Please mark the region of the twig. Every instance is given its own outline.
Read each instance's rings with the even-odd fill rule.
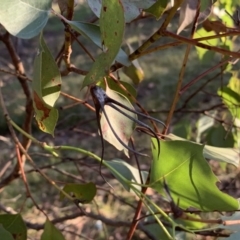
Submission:
[[[2,41],[5,45],[8,51],[11,58],[17,74],[17,77],[19,81],[24,93],[26,97],[25,114],[25,119],[23,125],[23,129],[26,133],[31,134],[31,127],[33,115],[33,106],[32,95],[27,82],[26,79],[24,67],[22,62],[14,47],[10,37],[10,35],[7,31],[4,35],[0,35],[0,41]],[[20,168],[19,163],[17,163],[11,173],[3,180],[6,184],[11,181],[11,180],[15,175],[19,175],[19,172]],[[30,146],[31,142],[31,140],[25,136],[23,135],[22,139],[22,143],[23,147],[27,151]],[[2,93],[1,94],[1,104],[3,109],[4,114],[6,114],[6,107],[5,109]],[[26,160],[24,155],[21,156],[22,163],[24,166]],[[0,83],[0,89],[2,85],[0,81]]]
[[[41,211],[47,218],[47,214],[42,210],[44,209],[41,209],[31,194],[28,183],[26,177],[23,167],[21,156],[19,149],[19,147],[16,143],[16,153],[18,161],[20,168],[20,170],[24,184],[26,189],[26,194],[27,192],[26,197],[29,198],[27,197],[31,198],[31,199],[33,203],[39,211]]]
[[[210,78],[206,81],[205,82],[203,85],[198,88],[186,99],[185,100],[183,104],[180,108],[176,110],[177,111],[175,112],[180,111],[185,108],[186,108],[187,105],[190,100],[195,96],[196,96],[196,94],[202,90],[208,83],[212,81],[218,77],[223,73],[221,72],[218,73],[212,77]]]
[[[173,33],[166,30],[164,32],[165,35],[173,38],[183,42],[187,44],[196,46],[202,48],[219,53],[224,55],[233,57],[238,58],[240,58],[240,54],[239,52],[235,52],[231,51],[221,48],[213,46],[210,46],[206,44],[196,41],[196,39],[189,39],[179,35],[177,35]]]
[[[140,57],[142,52],[144,51],[152,44],[157,40],[163,36],[163,33],[164,31],[167,27],[174,16],[177,10],[180,6],[182,4],[183,0],[178,0],[180,1],[176,1],[175,4],[168,14],[160,28],[145,42],[136,50],[131,54],[129,55],[129,59],[132,60]]]

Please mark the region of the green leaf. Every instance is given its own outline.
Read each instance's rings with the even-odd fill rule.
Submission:
[[[130,119],[111,107],[112,106],[105,105],[104,107],[106,114],[108,117],[112,127],[120,139],[127,145],[135,127],[135,122]],[[125,155],[129,157],[128,149],[122,145],[122,144],[114,135],[104,115],[105,114],[102,114],[100,122],[103,136],[103,138],[111,144],[120,151],[124,151]],[[118,102],[119,102],[129,108],[134,109],[132,105],[126,97],[112,90],[108,87],[106,89],[106,94],[111,98]],[[135,119],[137,119],[137,115],[134,113],[128,111],[119,106],[117,106],[117,107],[130,116]]]
[[[27,238],[27,229],[25,224],[20,214],[3,214],[1,215],[0,216],[0,222],[5,230],[11,233],[15,240],[26,240]],[[2,238],[2,235],[0,235],[0,239],[4,239],[5,240],[5,238]]]
[[[13,35],[19,38],[29,39],[39,34],[46,24],[49,16],[49,12],[51,8],[52,0],[1,0],[0,17],[0,22],[6,29],[8,31]]]
[[[155,2],[152,6],[147,9],[145,9],[145,11],[151,14],[157,18],[155,19],[159,19],[162,15],[164,12],[169,1],[167,0],[157,0],[159,1]]]
[[[141,181],[138,169],[132,166],[124,161],[120,159],[116,159],[114,160],[108,161],[107,164],[111,166],[113,168],[124,177],[124,178],[133,183],[136,183],[141,184]],[[123,186],[127,191],[132,191],[131,184],[126,184],[119,176],[115,174],[115,172],[110,169],[109,169],[116,178]],[[145,183],[147,179],[148,173],[147,171],[141,171],[142,176],[144,183]],[[141,191],[141,187],[133,184],[135,188]]]
[[[226,87],[222,87],[222,88],[218,90],[218,94],[222,99],[222,100],[227,107],[228,109],[231,113],[234,118],[239,118],[240,120],[240,107],[239,109],[240,103],[240,95],[236,92],[231,89],[232,88]]]
[[[61,232],[47,219],[44,226],[44,230],[41,236],[41,240],[65,240],[65,239]]]
[[[215,126],[210,129],[209,130],[206,136],[206,140],[208,144],[214,146],[218,147],[222,147],[226,148],[228,147],[230,148],[234,146],[234,139],[233,135],[231,131],[229,132],[226,131],[223,126],[219,124],[220,125]]]
[[[197,47],[196,48],[198,56],[202,63],[210,63],[212,61],[215,54],[215,53],[216,52],[205,49]],[[216,32],[212,31],[207,32],[204,28],[199,28],[194,34],[194,38],[198,38],[210,36],[214,35],[215,33]],[[211,46],[217,46],[219,42],[219,40],[218,38],[214,38],[216,39],[212,39],[203,41],[200,42]]]
[[[203,150],[203,156],[208,159],[219,161],[232,164],[236,166],[237,168],[239,165],[239,161],[240,161],[239,157],[238,150],[231,148],[223,148],[215,147],[207,145],[203,145],[204,149]],[[186,139],[182,138],[172,134],[168,134],[166,137],[166,139],[173,140],[177,140],[186,141]]]
[[[1,239],[8,240],[14,240],[14,239],[10,232],[9,233],[6,229],[5,230],[1,224],[0,225],[0,233]]]
[[[232,71],[232,76],[230,80],[229,81],[228,87],[239,95],[240,95],[240,84],[239,71]]]
[[[33,88],[34,108],[38,125],[41,130],[45,132],[49,133],[53,135],[54,131],[58,118],[58,111],[54,107],[55,103],[58,98],[60,94],[61,86],[61,76],[58,67],[46,44],[44,41],[42,34],[40,36],[39,52],[35,59],[34,63],[33,82]]]
[[[153,157],[153,163],[152,163],[150,179],[151,187],[153,188],[162,194],[164,194],[163,179],[165,179],[175,203],[179,202],[179,206],[184,209],[192,207],[206,211],[232,211],[238,209],[238,201],[232,197],[220,191],[216,186],[217,178],[213,173],[207,162],[203,157],[203,146],[198,144],[187,141],[161,141],[160,150],[160,156],[158,156],[158,149],[152,147]],[[156,139],[151,139],[156,146],[157,142]]]
[[[100,27],[94,24],[82,22],[74,21],[66,21],[72,28],[73,29],[78,32],[85,37],[91,41],[97,46],[102,49],[102,45],[101,36]],[[129,66],[131,63],[128,58],[128,55],[120,48],[115,60],[125,66]]]
[[[133,102],[132,98],[130,98],[128,93],[120,87],[120,84],[124,86],[129,93],[135,98],[136,98],[137,94],[137,92],[135,88],[130,84],[126,82],[122,81],[118,81],[118,84],[115,80],[114,82],[111,77],[106,77],[105,79],[107,82],[108,87],[112,90],[121,94],[127,98],[132,104]],[[106,85],[104,81],[101,81],[98,85],[102,88],[106,90]]]
[[[124,18],[123,8],[120,1],[114,1],[102,0],[102,7],[101,11],[100,20],[101,42],[103,46],[103,53],[98,56],[91,69],[85,78],[83,82],[83,87],[87,86],[93,83],[100,81],[103,77],[107,75],[111,65],[116,57],[119,50],[121,46],[124,33],[124,29],[125,25]]]
[[[91,182],[83,184],[72,183],[66,184],[62,190],[71,195],[72,195],[78,200],[82,203],[88,203],[92,201],[96,194],[96,185]],[[63,193],[61,191],[60,196],[61,200],[62,199],[65,197]]]

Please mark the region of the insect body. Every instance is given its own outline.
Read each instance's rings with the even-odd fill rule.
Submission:
[[[109,97],[103,89],[98,86],[92,86],[90,90],[94,103],[96,111],[96,114],[98,126],[100,132],[102,145],[102,155],[101,159],[103,159],[104,150],[104,146],[103,135],[100,122],[100,110],[104,116],[112,132],[116,138],[125,148],[134,153],[139,155],[146,156],[146,155],[135,150],[131,148],[125,143],[121,139],[113,128],[110,120],[104,108],[106,105],[111,107],[131,120],[137,124],[147,129],[158,141],[158,151],[160,151],[160,143],[157,134],[146,124],[142,122],[128,114],[124,111],[121,109],[124,109],[128,111],[144,117],[148,119],[153,120],[164,125],[164,123],[152,117],[142,113],[130,108],[119,102]]]

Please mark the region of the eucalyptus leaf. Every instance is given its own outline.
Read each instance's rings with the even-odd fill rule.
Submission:
[[[187,141],[180,141],[177,140],[173,141],[161,141],[160,148],[160,157],[156,148],[152,148],[153,160],[151,168],[150,183],[152,188],[163,194],[165,194],[163,182],[165,179],[171,195],[175,203],[179,202],[179,206],[183,209],[188,209],[190,206],[205,211],[231,211],[238,210],[239,206],[238,201],[232,197],[220,191],[216,186],[217,178],[213,173],[207,162],[203,156],[203,145],[202,145]],[[152,139],[153,143],[156,144],[156,139]]]
[[[112,106],[105,105],[104,108],[106,113],[115,132],[125,145],[128,145],[131,136],[133,132],[135,127],[135,123],[130,119],[111,107]],[[120,151],[122,151],[123,150],[126,156],[129,156],[128,149],[117,139],[113,133],[112,129],[110,127],[104,114],[102,114],[101,121],[100,121],[103,137],[103,138],[115,147]],[[135,110],[134,109],[132,105],[126,97],[112,90],[108,87],[106,89],[106,93],[109,97],[133,110]],[[137,119],[137,115],[124,109],[121,107],[119,107],[122,111],[126,113],[130,116],[135,119]]]
[[[143,180],[143,184],[145,183],[147,179],[148,173],[147,171],[139,171],[140,170],[132,166],[126,162],[120,159],[113,159],[115,160],[108,161],[107,164],[111,166],[113,168],[126,179],[131,182],[134,183],[132,184],[128,184],[120,178],[119,177],[119,176],[115,174],[115,172],[110,169],[109,169],[112,173],[118,180],[123,186],[127,191],[129,191],[134,192],[131,186],[133,185],[137,190],[141,191],[141,186],[137,185],[134,185],[135,182],[136,183],[141,184],[140,172],[142,172],[141,173]]]
[[[41,240],[65,240],[65,239],[61,232],[47,219],[44,226],[44,230],[41,236]]]
[[[53,135],[54,131],[58,118],[58,111],[54,107],[55,103],[60,95],[61,85],[61,75],[53,57],[50,52],[43,38],[41,33],[40,38],[39,51],[36,57],[34,62],[33,81],[33,97],[35,114],[36,120],[40,129],[45,132],[49,133]]]
[[[227,132],[221,124],[219,124],[209,129],[208,133],[207,131],[206,139],[207,143],[212,146],[226,148],[230,148],[234,147],[234,137],[232,132]]]
[[[203,151],[203,156],[208,159],[224,162],[232,164],[238,167],[239,165],[240,158],[239,157],[239,151],[238,149],[230,148],[223,148],[215,147],[207,145],[202,145],[204,146]],[[166,137],[166,139],[173,140],[177,140],[186,141],[188,140],[177,136],[173,134],[168,134]]]
[[[82,203],[88,203],[92,201],[96,194],[97,189],[96,188],[95,184],[94,184],[91,182],[82,184],[76,183],[71,183],[67,184],[63,187],[63,191],[64,191],[69,194],[76,198],[76,199]],[[63,193],[61,191],[60,196],[61,200],[62,199],[65,197]]]
[[[184,0],[182,4],[180,9],[179,26],[178,31],[177,29],[177,34],[179,34],[186,28],[191,24],[193,23],[196,15],[199,1],[197,0]],[[212,0],[201,0],[200,3],[200,13],[197,20],[198,24],[202,22],[210,15],[213,3]]]
[[[9,232],[5,229],[4,228],[0,223],[0,235],[2,239],[7,240],[14,240],[14,239],[10,232]]]
[[[109,71],[111,65],[115,59],[120,49],[122,43],[124,32],[125,25],[124,18],[123,8],[120,1],[113,1],[103,0],[102,5],[100,17],[100,23],[101,41],[103,49],[103,53],[97,57],[96,61],[93,64],[91,69],[84,79],[82,88],[96,82],[100,81],[103,77],[108,75]]]
[[[11,233],[15,240],[26,240],[27,238],[27,229],[25,224],[20,214],[3,214],[1,215],[0,216],[0,224],[7,232]],[[2,238],[2,235],[0,235],[0,239],[6,240],[4,239],[6,238]],[[10,237],[9,240],[11,239]]]
[[[198,47],[196,47],[196,48],[198,55],[198,56],[202,63],[210,63],[213,59],[214,55],[215,57],[215,52],[210,50]],[[199,38],[204,37],[211,36],[215,34],[213,31],[207,31],[203,28],[199,28],[194,34],[194,38]],[[200,42],[202,43],[213,46],[218,46],[219,42],[219,39],[215,38],[216,39],[212,39],[203,41]]]
[[[6,29],[8,31],[13,35],[19,38],[29,39],[39,34],[46,24],[48,20],[49,16],[49,12],[51,8],[52,0],[2,0],[0,10],[0,22]]]
[[[94,24],[77,21],[66,21],[74,30],[82,35],[91,41],[97,46],[102,49],[103,46],[102,45],[100,28],[99,26]],[[125,66],[130,66],[131,63],[128,58],[128,55],[120,48],[115,60]]]

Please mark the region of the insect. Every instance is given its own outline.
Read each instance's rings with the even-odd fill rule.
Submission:
[[[144,117],[159,123],[165,126],[163,122],[159,120],[147,115],[132,109],[109,97],[106,93],[101,87],[97,86],[91,86],[90,91],[92,96],[96,111],[96,114],[97,122],[101,138],[102,148],[101,160],[100,169],[100,174],[101,172],[101,167],[104,154],[104,144],[103,135],[100,122],[100,112],[104,115],[109,126],[112,132],[116,138],[125,148],[129,150],[129,151],[142,156],[148,156],[133,149],[123,142],[122,140],[117,134],[113,128],[111,123],[104,108],[107,105],[111,107],[128,118],[133,121],[137,124],[145,128],[157,139],[158,143],[158,156],[160,153],[160,142],[157,135],[153,130],[153,129],[146,124],[134,118],[121,109],[122,108],[128,111]]]

